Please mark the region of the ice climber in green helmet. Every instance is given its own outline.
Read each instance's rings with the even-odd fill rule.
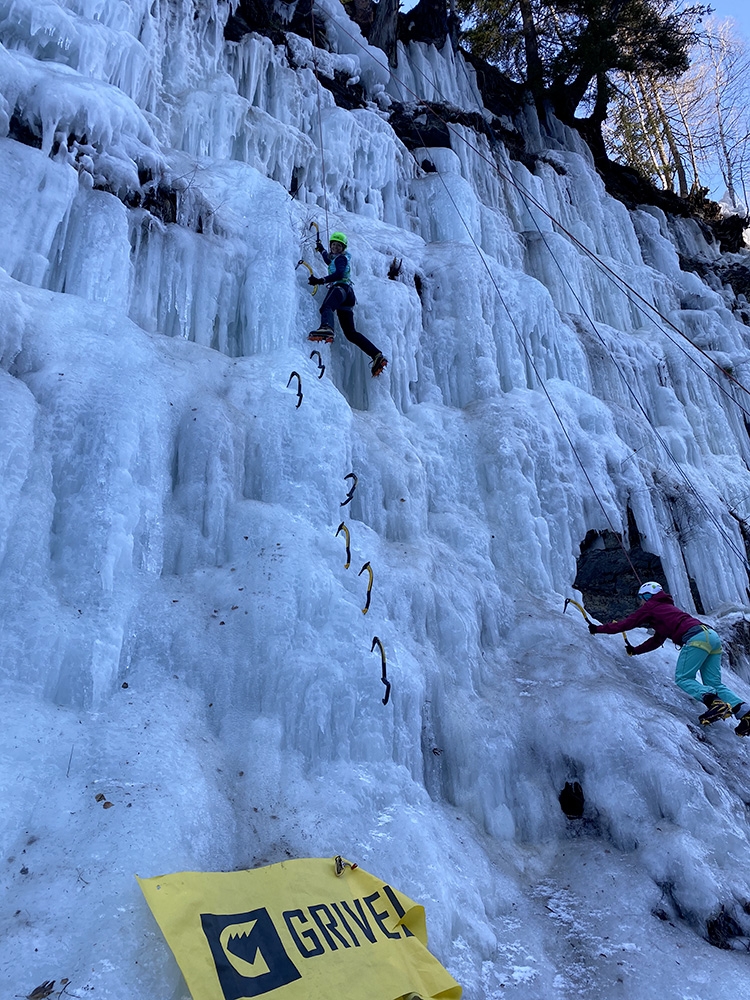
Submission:
[[[308,339],[314,341],[332,342],[334,338],[334,311],[337,314],[341,328],[346,338],[369,356],[372,362],[371,371],[373,376],[379,376],[388,363],[382,352],[367,338],[354,328],[353,310],[356,300],[351,280],[351,262],[348,250],[348,240],[345,234],[339,231],[331,233],[328,253],[318,237],[315,248],[328,266],[328,274],[321,278],[311,275],[307,281],[312,285],[328,285],[327,293],[320,308],[321,324],[318,329],[310,333]]]

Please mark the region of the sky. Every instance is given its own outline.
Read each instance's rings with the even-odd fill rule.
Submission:
[[[746,38],[750,38],[750,7],[746,0],[721,0],[721,2],[711,3],[715,16],[721,19],[725,17],[732,17],[737,21],[742,33]]]

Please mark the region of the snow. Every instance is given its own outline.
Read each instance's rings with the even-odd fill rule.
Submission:
[[[322,7],[337,52],[327,53],[294,36],[285,47],[255,35],[222,43],[229,4],[9,0],[0,5],[0,426],[0,584],[2,588],[0,783],[5,905],[0,913],[1,964],[9,996],[68,976],[71,994],[135,1000],[185,996],[184,982],[144,903],[132,874],[243,868],[296,856],[347,855],[426,905],[431,947],[472,997],[720,999],[738,993],[749,959],[748,749],[723,722],[700,732],[696,707],[673,685],[674,649],[628,660],[619,637],[591,638],[575,612],[562,616],[587,531],[626,530],[629,505],[646,548],[660,556],[677,603],[694,611],[691,579],[722,632],[745,620],[748,578],[740,524],[750,492],[747,398],[720,369],[747,383],[748,335],[731,311],[731,294],[679,269],[679,254],[716,256],[697,227],[610,200],[580,143],[561,127],[532,172],[465,126],[455,126],[451,149],[406,150],[387,122],[387,100],[440,99],[480,112],[473,71],[449,47],[401,46],[397,80],[334,0]],[[300,256],[321,271],[310,222],[349,234],[357,293],[356,326],[391,359],[383,377],[371,379],[362,354],[341,338],[320,351],[327,370],[321,379],[304,335],[319,319]],[[312,67],[360,81],[369,104],[350,113],[317,87]],[[710,356],[706,358],[603,274],[570,233]],[[585,819],[567,821],[556,798],[567,780],[584,785]],[[708,944],[706,925],[724,912],[740,927],[725,951]],[[384,708],[378,651],[370,652],[375,634],[384,642],[393,694]],[[726,682],[750,700],[746,656]],[[351,533],[351,568],[336,530],[343,519]],[[364,609],[368,560],[374,573],[371,609]],[[19,122],[35,135],[36,145],[19,142]]]

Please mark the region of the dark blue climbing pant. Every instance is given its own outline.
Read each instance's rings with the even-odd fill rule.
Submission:
[[[338,284],[330,287],[320,308],[321,325],[334,330],[334,310],[338,317],[341,328],[346,338],[373,359],[381,352],[365,336],[357,331],[354,326],[353,311],[356,300],[353,288],[346,284]]]

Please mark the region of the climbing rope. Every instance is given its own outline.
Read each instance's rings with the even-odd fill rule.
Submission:
[[[326,225],[326,240],[329,236],[329,221],[327,187],[327,179],[322,124],[322,114],[320,94],[321,86],[318,74],[316,50],[317,50],[314,11],[316,4],[313,0],[310,10],[312,43],[313,47],[313,70],[316,81],[316,90],[319,132],[319,141],[321,157],[322,182]]]
[[[517,190],[527,203],[535,207],[556,226],[558,230],[591,259],[626,296],[639,311],[649,310],[703,356],[740,390],[750,396],[750,390],[746,387],[705,351],[696,344],[655,306],[646,299],[561,223],[523,184],[501,169],[495,161],[487,156],[432,107],[429,112],[445,126],[449,133],[457,138],[489,165],[498,176]],[[733,402],[750,418],[750,413],[717,381],[682,347],[664,331],[669,340],[680,350]],[[376,59],[368,52],[369,56],[395,80],[408,93],[420,102],[425,101],[392,71],[389,66]],[[414,66],[415,71],[427,81],[445,102],[446,99],[435,82],[418,66]],[[337,27],[342,31],[365,52],[365,46],[341,24],[337,22]],[[627,292],[631,292],[637,301],[633,302]]]
[[[626,389],[667,456],[706,515],[713,523],[730,548],[745,566],[750,571],[750,564],[745,553],[738,549],[733,540],[727,533],[677,460],[663,436],[653,424],[644,405],[636,393],[622,368],[610,350],[596,323],[590,314],[571,282],[550,245],[534,214],[530,210],[525,194],[526,190],[523,185],[518,185],[518,189],[537,231],[569,290],[577,303],[595,335],[609,355]],[[750,416],[737,400],[719,386],[722,392],[746,414]],[[709,372],[697,365],[711,381],[718,385]],[[670,337],[667,338],[689,357],[688,353]],[[468,75],[462,60],[462,65],[468,81]]]
[[[436,171],[442,182],[446,192],[483,265],[514,330],[516,337],[557,420],[573,454],[580,467],[593,495],[600,507],[610,529],[618,541],[625,557],[640,585],[642,581],[635,566],[632,561],[620,534],[616,529],[601,498],[598,493],[558,410],[537,367],[532,355],[510,309],[480,248],[440,171]],[[416,126],[418,134],[423,143],[423,136],[418,126]]]
[[[528,210],[530,204],[534,206],[595,263],[621,289],[631,291],[638,301],[633,302],[625,290],[627,299],[645,315],[642,303],[716,367],[740,389],[750,395],[750,391],[701,348],[696,345],[674,324],[577,238],[532,195],[525,186],[504,171],[432,108],[431,113],[454,135],[492,167],[499,176],[518,190]],[[641,580],[618,533],[614,528],[552,400],[486,261],[440,172],[437,171],[456,212],[476,249],[503,306],[508,315],[525,354],[556,416],[566,438],[613,532],[616,536],[637,580]],[[705,513],[746,568],[750,569],[747,557],[735,544],[707,505],[675,458],[666,442],[653,425],[646,411],[616,361],[618,371],[635,403],[672,462]],[[550,254],[596,335],[606,348],[606,343],[565,274],[533,214],[529,210],[529,215],[540,233]],[[711,380],[714,385],[750,419],[750,412],[715,379],[678,343],[664,330],[668,339]],[[388,67],[376,60],[389,73],[392,78],[418,101],[423,100]],[[420,69],[415,67],[420,75],[445,99],[436,83]],[[364,46],[342,25],[337,26],[364,51]],[[415,122],[417,133],[424,146],[422,133]]]

